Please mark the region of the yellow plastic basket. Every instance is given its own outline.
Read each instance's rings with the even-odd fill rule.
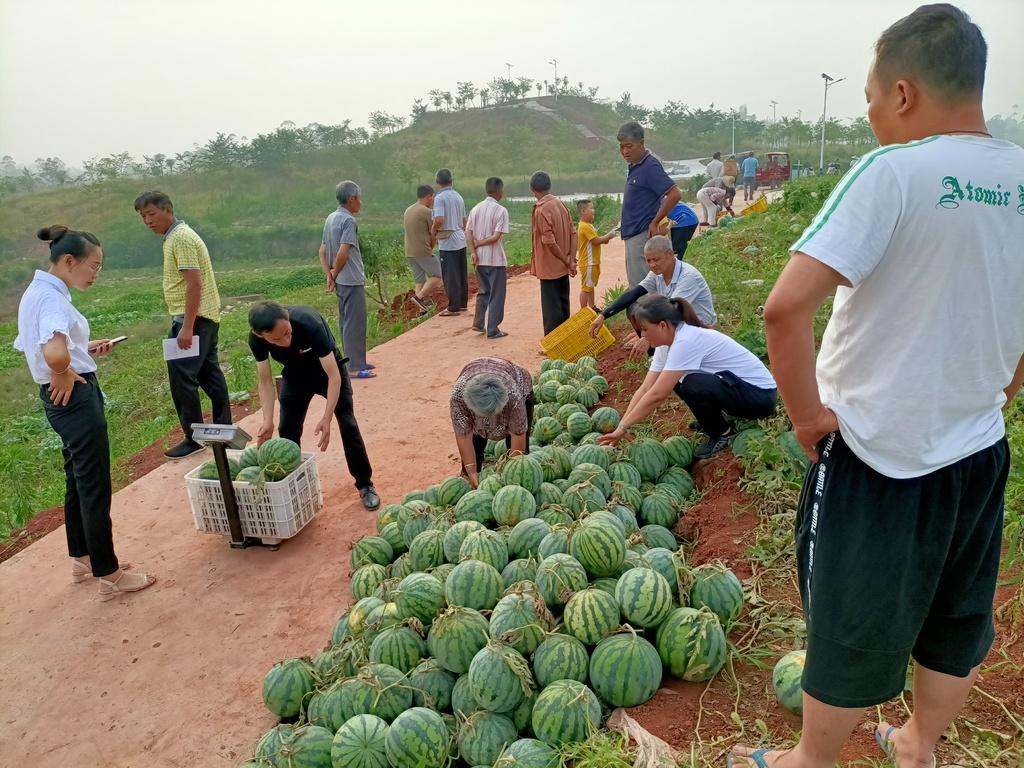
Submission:
[[[745,216],[750,214],[767,212],[769,205],[766,196],[762,195],[758,199],[741,211],[741,215]]]
[[[589,327],[598,314],[591,308],[585,306],[541,340],[541,346],[545,354],[551,359],[565,359],[573,362],[586,355],[597,356],[614,343],[614,335],[603,325],[595,339],[590,336]]]

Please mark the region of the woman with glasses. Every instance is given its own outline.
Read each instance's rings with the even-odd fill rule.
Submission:
[[[40,387],[40,394],[47,420],[61,438],[66,475],[65,518],[69,554],[72,559],[72,580],[77,583],[96,576],[101,600],[109,600],[119,594],[140,591],[155,582],[154,576],[126,572],[127,564],[118,560],[114,552],[110,512],[112,491],[111,487],[109,446],[102,394],[96,378],[96,358],[110,353],[113,346],[110,340],[90,341],[88,320],[73,306],[69,289],[86,290],[94,284],[102,268],[103,254],[98,239],[92,234],[57,225],[39,230],[37,236],[49,245],[51,267],[45,272],[38,269],[19,303],[17,349],[25,354],[32,377]]]

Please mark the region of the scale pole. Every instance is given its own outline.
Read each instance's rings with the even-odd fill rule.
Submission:
[[[246,539],[243,533],[227,457],[226,448],[223,443],[210,443],[216,464],[231,535],[231,548],[244,548],[246,544]]]

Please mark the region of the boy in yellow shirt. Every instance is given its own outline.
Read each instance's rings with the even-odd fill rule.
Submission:
[[[600,274],[600,259],[601,245],[608,243],[615,235],[615,229],[603,236],[599,236],[594,225],[595,211],[593,201],[589,199],[583,199],[576,202],[579,217],[578,234],[578,273],[581,279],[580,307],[595,307],[595,290]]]

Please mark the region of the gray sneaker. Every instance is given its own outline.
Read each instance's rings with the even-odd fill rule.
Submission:
[[[737,432],[735,427],[730,427],[726,432],[717,437],[708,437],[695,451],[694,455],[696,459],[706,459],[728,447],[732,438],[736,436]]]
[[[376,511],[380,506],[381,501],[374,487],[371,485],[359,490],[363,506],[369,511]]]

